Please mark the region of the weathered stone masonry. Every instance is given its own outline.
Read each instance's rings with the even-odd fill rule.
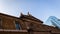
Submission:
[[[60,29],[59,29],[55,27],[49,26],[42,23],[44,22],[36,18],[30,14],[29,13],[26,15],[25,15],[21,13],[21,16],[20,17],[16,17],[12,16],[6,14],[0,13],[0,33],[3,34],[60,34]],[[16,22],[17,20],[17,24]],[[16,27],[17,25],[17,29]]]

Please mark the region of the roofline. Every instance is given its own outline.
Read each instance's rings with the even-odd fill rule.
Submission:
[[[37,17],[32,16],[28,17],[30,16],[26,17],[24,17],[28,15],[26,15],[24,15],[19,18],[26,18],[32,20],[37,21],[43,23],[43,21],[40,21],[42,20],[35,18]],[[30,17],[33,17],[33,19],[30,19]],[[34,20],[34,19],[35,19],[36,20]]]
[[[0,15],[8,16],[9,17],[19,19],[23,16],[25,16],[27,15],[22,15],[19,17],[12,16],[7,14],[0,13]],[[34,16],[30,16],[33,17],[35,19],[37,19],[37,21],[41,22],[42,23],[44,22],[36,18]],[[24,17],[26,18],[28,17]],[[30,19],[29,17],[28,19]]]
[[[10,17],[19,19],[19,17],[12,16],[7,14],[0,13],[0,15],[2,15]]]

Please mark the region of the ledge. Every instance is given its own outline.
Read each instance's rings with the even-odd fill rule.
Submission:
[[[0,29],[0,32],[27,32],[27,30],[10,30]]]

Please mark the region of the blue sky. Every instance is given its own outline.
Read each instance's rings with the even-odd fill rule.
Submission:
[[[60,14],[59,16],[60,12],[60,0],[0,0],[0,13],[3,13],[8,14],[14,16],[19,17],[21,12],[24,12],[22,13],[27,14],[28,11],[34,16],[39,19],[45,22],[48,18],[50,16],[57,16],[55,17],[60,18]],[[47,24],[46,22],[45,24]],[[48,22],[48,24],[49,24],[49,23]]]

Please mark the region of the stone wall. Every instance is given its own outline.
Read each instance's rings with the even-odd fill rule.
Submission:
[[[60,29],[56,28],[51,26],[45,25],[43,23],[36,21],[35,22],[32,17],[32,21],[29,17],[29,19],[22,17],[24,18],[19,18],[7,15],[3,14],[0,14],[0,20],[1,18],[0,25],[0,29],[3,29],[1,30],[0,30],[0,34],[60,34]],[[21,26],[20,28],[22,28],[20,30],[16,30],[15,21],[18,21]]]

